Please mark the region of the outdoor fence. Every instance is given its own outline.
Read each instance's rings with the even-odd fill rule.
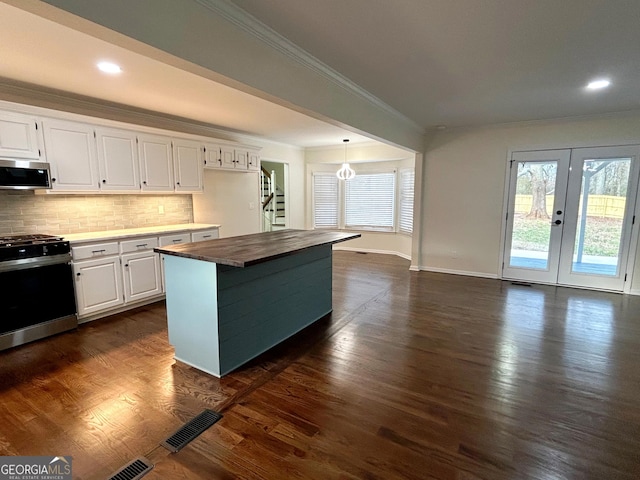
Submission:
[[[624,215],[626,201],[625,197],[602,195],[589,195],[589,202],[587,208],[587,216],[591,217],[610,218],[621,219]],[[516,195],[515,202],[515,214],[521,213],[526,214],[530,212],[532,204],[532,195]],[[550,212],[553,207],[554,195],[546,195],[546,201],[547,211]],[[583,207],[580,204],[580,209]]]

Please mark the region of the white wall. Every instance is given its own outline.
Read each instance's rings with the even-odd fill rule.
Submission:
[[[221,225],[220,236],[227,237],[261,232],[261,196],[259,172],[249,172],[251,173],[206,169],[204,177],[204,194],[193,194],[193,203],[194,221],[198,223],[212,223]],[[261,159],[289,163],[290,189],[289,195],[290,203],[290,228],[304,229],[304,158],[303,151],[296,147],[266,142],[254,141],[252,145],[261,146]]]
[[[499,264],[505,180],[508,150],[582,147],[633,144],[640,144],[640,112],[605,116],[455,130],[438,132],[427,147],[425,157],[423,204],[422,252],[420,266],[426,269],[474,274],[496,278],[500,272]],[[633,290],[640,290],[640,261],[636,261]]]
[[[194,222],[199,223],[221,224],[220,233],[221,238],[260,232],[260,205],[259,174],[255,172],[246,173],[218,170],[204,170],[204,193],[193,195]],[[249,208],[251,203],[254,208]]]
[[[357,144],[349,145],[347,149],[347,159],[350,164],[357,172],[376,171],[387,171],[393,169],[414,168],[414,153],[376,142],[376,143]],[[363,237],[345,243],[336,245],[334,249],[343,249],[396,254],[411,260],[412,244],[412,236],[397,233],[358,231]],[[313,228],[312,193],[312,173],[323,171],[336,172],[345,158],[345,151],[343,146],[306,149],[305,155],[307,166],[306,184],[307,188],[307,205],[306,210],[307,228]]]

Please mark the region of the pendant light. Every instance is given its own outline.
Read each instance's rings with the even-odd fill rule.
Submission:
[[[343,139],[344,147],[344,162],[341,167],[336,174],[339,180],[349,180],[355,177],[355,171],[351,168],[347,162],[347,145],[350,139]]]

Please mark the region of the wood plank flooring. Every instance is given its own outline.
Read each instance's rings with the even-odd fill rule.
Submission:
[[[0,353],[0,455],[73,455],[74,479],[103,479],[136,456],[145,455],[156,465],[145,479],[415,479],[638,479],[640,470],[640,298],[548,286],[523,287],[495,280],[408,271],[408,262],[395,257],[339,251],[334,253],[334,313],[221,380],[175,362],[166,335],[166,313],[162,303],[80,326],[79,330]],[[206,407],[224,413],[222,419],[181,451],[173,455],[157,444]]]

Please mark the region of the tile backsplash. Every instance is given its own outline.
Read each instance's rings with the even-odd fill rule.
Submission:
[[[80,233],[84,232],[176,224],[193,222],[192,195],[35,195],[33,191],[0,191],[0,235],[43,233],[50,234]]]

